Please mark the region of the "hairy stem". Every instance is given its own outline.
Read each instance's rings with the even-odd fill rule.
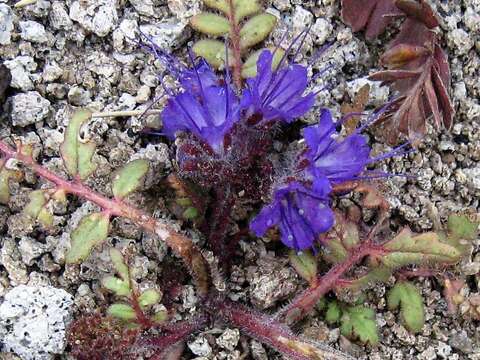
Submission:
[[[294,360],[350,360],[352,358],[337,351],[325,345],[307,341],[296,335],[285,325],[275,321],[270,317],[227,300],[223,300],[217,304],[219,311],[219,316],[232,325],[240,329],[250,336],[260,341],[269,345],[276,350]]]
[[[242,61],[241,57],[240,36],[240,27],[239,23],[236,18],[236,12],[235,7],[234,0],[228,0],[229,7],[230,9],[228,18],[230,23],[230,36],[232,48],[233,56],[233,62],[232,66],[233,72],[233,79],[238,91],[242,88],[242,79],[241,75]]]
[[[365,256],[378,253],[385,253],[382,248],[367,241],[349,252],[348,258],[332,267],[327,273],[319,277],[315,286],[310,287],[296,297],[287,307],[277,314],[276,318],[284,320],[286,324],[290,325],[300,320],[309,313],[310,313],[319,300],[329,291],[340,283],[344,274],[352,268],[352,266],[362,260]]]
[[[185,264],[190,271],[196,282],[200,296],[206,296],[209,290],[210,282],[207,265],[200,251],[189,239],[178,233],[168,225],[153,218],[142,211],[124,202],[114,199],[110,199],[94,191],[76,179],[70,182],[38,164],[32,157],[14,149],[9,146],[4,142],[0,140],[0,152],[4,153],[7,159],[12,158],[16,159],[30,168],[39,176],[55,184],[57,188],[90,201],[101,207],[104,211],[110,215],[128,218],[138,226],[149,232],[154,233],[172,249],[176,254],[182,258]]]

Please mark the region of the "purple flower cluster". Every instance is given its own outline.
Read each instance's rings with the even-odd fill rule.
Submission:
[[[221,79],[216,75],[208,64],[202,60],[191,69],[186,68],[173,71],[180,83],[183,91],[176,94],[171,94],[166,107],[162,114],[164,134],[173,139],[177,131],[189,131],[208,144],[215,153],[222,153],[224,149],[224,142],[225,136],[242,117],[247,118],[255,115],[260,116],[263,122],[276,121],[290,122],[306,113],[313,106],[314,98],[313,94],[302,96],[308,84],[307,72],[305,67],[295,64],[287,66],[277,71],[272,71],[272,53],[266,49],[260,56],[257,65],[257,77],[247,80],[247,85],[242,94],[238,95],[234,90],[228,75]]]
[[[190,69],[170,66],[171,73],[176,76],[183,90],[175,93],[171,92],[167,105],[162,114],[165,135],[173,139],[179,131],[192,133],[215,153],[220,156],[229,151],[228,147],[231,142],[226,141],[236,123],[253,118],[256,124],[275,122],[290,123],[310,110],[314,103],[315,93],[305,93],[309,81],[306,67],[294,63],[283,65],[285,58],[280,62],[280,67],[276,70],[272,70],[272,53],[266,49],[259,57],[257,64],[257,75],[253,78],[246,80],[245,89],[234,89],[227,70],[225,78],[219,78],[205,61],[201,60]],[[358,131],[341,139],[338,133],[330,111],[323,109],[318,124],[306,127],[303,133],[307,148],[299,155],[298,164],[303,164],[301,168],[291,169],[292,175],[287,177],[273,188],[271,200],[250,223],[250,229],[258,236],[264,235],[268,229],[275,226],[279,228],[282,242],[289,247],[300,251],[314,246],[320,234],[329,230],[334,225],[334,214],[331,207],[331,194],[333,185],[364,176],[368,164],[376,160],[370,157],[370,148],[365,137]]]

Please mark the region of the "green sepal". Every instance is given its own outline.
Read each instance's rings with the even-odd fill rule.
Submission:
[[[421,331],[425,322],[425,312],[423,299],[418,289],[412,284],[405,281],[397,283],[389,292],[387,298],[389,311],[400,307],[400,314],[402,322],[407,329],[413,333],[417,333]]]
[[[108,276],[102,279],[102,286],[114,293],[118,296],[124,296],[128,297],[131,293],[131,291],[128,280],[127,282],[117,277],[113,276]]]
[[[107,314],[108,314],[116,318],[126,321],[131,321],[136,319],[136,314],[133,308],[129,305],[116,303],[117,304],[112,304],[107,310]]]
[[[304,279],[310,283],[316,282],[317,272],[317,260],[308,249],[298,253],[294,250],[290,250],[288,255],[291,264],[298,274]]]
[[[219,69],[224,66],[225,62],[225,52],[226,48],[224,43],[220,41],[216,40],[208,39],[198,40],[193,46],[192,49],[196,56],[203,57],[213,68]],[[229,50],[229,58],[232,58],[230,52]]]
[[[92,142],[85,142],[81,140],[79,136],[82,125],[91,118],[91,112],[87,110],[79,110],[74,114],[67,127],[65,134],[64,140],[60,147],[60,151],[65,167],[70,175],[83,180],[90,176],[95,170],[97,166],[96,164],[92,162],[92,157],[95,151],[95,144]]]
[[[102,243],[107,238],[109,226],[109,217],[101,213],[93,213],[83,218],[76,229],[72,231],[70,236],[71,240],[71,247],[66,256],[66,263],[77,263],[86,259],[89,255],[94,247]]]
[[[149,161],[142,159],[138,159],[130,162],[126,164],[120,169],[115,172],[113,176],[112,185],[112,190],[114,197],[118,199],[122,199],[131,193],[137,190],[142,184],[147,173],[149,169]]]
[[[196,30],[205,34],[213,36],[220,36],[228,33],[230,29],[230,25],[227,19],[219,15],[212,13],[204,12],[194,16],[190,20],[190,25]]]
[[[138,299],[139,303],[142,308],[153,305],[159,302],[159,301],[161,297],[159,292],[153,289],[148,289],[142,293]]]
[[[257,44],[266,39],[275,26],[277,21],[277,19],[273,14],[264,13],[255,16],[248,20],[240,30],[240,48],[245,49],[251,47]]]
[[[379,341],[378,331],[375,319],[375,314],[372,309],[362,306],[356,306],[352,307],[346,307],[343,309],[343,313],[340,320],[341,324],[340,330],[341,334],[353,340],[358,339],[363,343],[368,343],[371,345],[376,345]]]
[[[257,76],[257,62],[259,57],[262,52],[266,50],[270,50],[273,54],[272,65],[271,64],[272,71],[276,70],[281,60],[285,53],[284,49],[276,48],[278,49],[272,48],[268,48],[264,49],[261,49],[254,52],[249,56],[242,66],[242,70],[241,74],[243,78],[249,78]]]

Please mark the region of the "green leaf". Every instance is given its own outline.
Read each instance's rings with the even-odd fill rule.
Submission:
[[[167,321],[168,319],[168,312],[165,310],[161,310],[157,312],[153,315],[153,321],[157,322],[158,323],[163,323]]]
[[[107,313],[112,316],[125,321],[129,321],[134,320],[136,319],[136,315],[134,309],[130,306],[129,305],[116,303],[117,304],[113,304],[107,309]]]
[[[53,216],[49,209],[48,210],[46,206],[50,200],[45,190],[36,190],[29,193],[29,202],[23,210],[24,214],[32,219],[37,220],[44,226],[48,228],[53,225]]]
[[[125,197],[131,193],[135,191],[141,186],[145,176],[149,169],[149,161],[142,159],[138,159],[130,162],[125,165],[120,169],[114,173],[112,184],[112,191],[116,199],[121,199]]]
[[[260,55],[264,50],[269,50],[273,53],[272,66],[271,65],[272,70],[276,70],[281,60],[285,53],[284,49],[277,48],[275,51],[275,48],[267,48],[265,49],[261,49],[252,53],[245,62],[242,67],[242,74],[241,72],[243,78],[248,78],[255,77],[257,73],[257,62]]]
[[[8,204],[10,197],[10,186],[9,184],[11,180],[15,181],[19,181],[22,179],[23,175],[21,171],[8,169],[6,167],[6,162],[4,159],[0,159],[0,204]]]
[[[159,292],[153,289],[148,289],[142,293],[138,300],[141,307],[145,307],[153,305],[159,302],[160,298],[160,296]]]
[[[196,30],[203,33],[214,36],[220,36],[225,34],[230,31],[230,25],[227,19],[219,15],[213,13],[205,12],[194,16],[190,20],[190,25]]]
[[[478,229],[479,223],[470,219],[469,216],[461,214],[462,215],[453,214],[449,216],[448,221],[447,230],[448,228],[448,235],[446,239],[447,243],[455,247],[463,253],[466,253],[468,249],[472,246],[472,241],[477,237],[478,233]]]
[[[235,17],[236,21],[240,21],[244,18],[259,12],[262,8],[258,2],[259,1],[253,0],[236,0],[234,1],[235,7]]]
[[[93,213],[83,218],[76,229],[71,234],[71,247],[66,256],[66,263],[77,263],[82,261],[87,258],[94,247],[102,243],[107,238],[109,225],[109,218],[103,214],[99,213]]]
[[[223,67],[225,62],[225,44],[221,41],[209,39],[204,39],[195,43],[192,48],[196,56],[202,57],[212,66],[217,69]],[[229,52],[229,58],[231,58],[230,50]]]
[[[317,270],[317,259],[312,255],[310,251],[306,250],[298,253],[292,249],[289,253],[289,258],[290,262],[293,267],[301,277],[310,283],[316,282]]]
[[[389,311],[400,307],[400,315],[403,323],[408,330],[414,333],[417,333],[421,331],[425,322],[425,315],[423,299],[418,289],[412,284],[408,282],[399,282],[391,289],[387,297]]]
[[[384,248],[391,252],[380,257],[380,261],[386,266],[390,268],[396,268],[412,264],[433,264],[437,263],[446,264],[456,263],[461,257],[461,252],[451,245],[441,242],[437,233],[430,232],[413,236],[409,229],[404,229],[393,239],[384,244]]]
[[[330,301],[327,306],[327,310],[325,316],[325,320],[328,324],[332,324],[336,323],[340,320],[342,313],[342,311],[337,301]]]
[[[376,283],[383,282],[387,282],[389,278],[392,274],[392,269],[382,265],[381,266],[370,268],[366,274],[359,277],[350,281],[344,288],[357,292],[363,289]]]
[[[131,290],[128,282],[114,276],[109,276],[102,279],[102,285],[107,289],[113,292],[118,296],[128,296],[131,294]]]
[[[221,11],[226,14],[230,13],[229,12],[229,5],[227,0],[204,0],[204,4],[209,7]]]
[[[266,13],[262,13],[264,14],[257,15],[248,20],[245,24],[240,31],[240,45],[242,49],[248,48],[253,46],[259,43],[265,39],[270,33],[273,29],[276,24],[277,18],[273,15]]]
[[[199,211],[194,207],[189,206],[182,214],[182,217],[187,220],[193,220],[198,217],[199,213]]]
[[[372,309],[362,306],[356,306],[344,308],[342,317],[340,318],[341,324],[340,330],[341,334],[351,339],[358,339],[363,343],[368,343],[375,346],[379,341],[379,337],[375,319],[375,314]]]
[[[119,275],[120,275],[123,280],[128,282],[130,281],[129,270],[128,266],[125,262],[123,255],[118,249],[114,248],[110,248],[109,253],[110,257],[115,269]]]
[[[78,177],[83,180],[90,176],[95,170],[97,165],[91,161],[93,155],[95,151],[95,144],[92,142],[84,142],[79,138],[80,129],[85,122],[91,118],[91,113],[87,110],[79,110],[74,114],[67,127],[64,140],[60,147],[60,152],[66,168],[69,174],[74,177]]]

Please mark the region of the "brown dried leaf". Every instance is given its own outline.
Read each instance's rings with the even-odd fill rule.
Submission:
[[[344,102],[341,106],[341,112],[345,117],[352,113],[358,113],[364,111],[369,99],[370,87],[369,83],[361,87],[355,95],[351,103]],[[344,122],[348,134],[350,134],[356,129],[357,125],[360,120],[360,116],[351,116]]]
[[[372,39],[380,35],[391,22],[397,17],[403,14],[395,5],[394,0],[342,0],[342,18],[345,23],[352,27],[353,31],[366,30],[365,35],[367,39]]]

